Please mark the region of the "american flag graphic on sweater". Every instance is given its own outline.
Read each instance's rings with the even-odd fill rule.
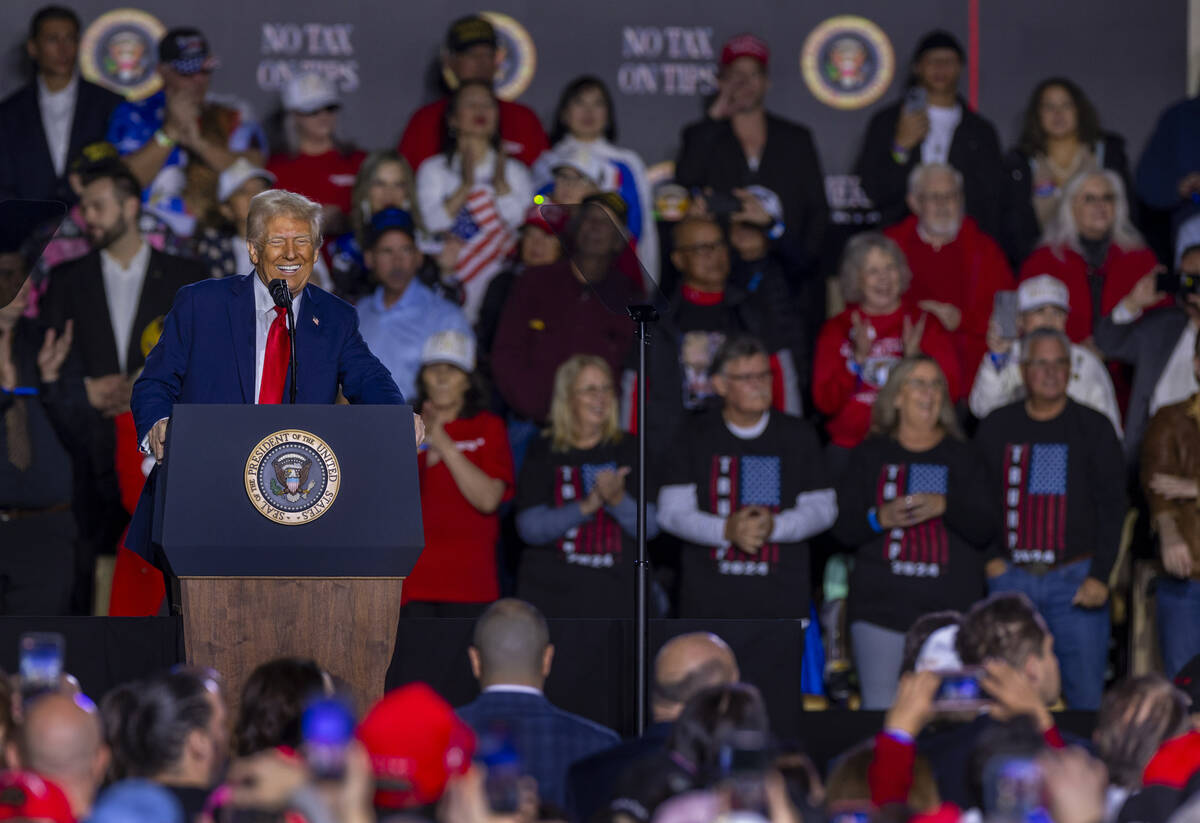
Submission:
[[[1008,443],[1005,450],[1004,498],[1006,542],[1014,564],[1039,563],[1053,565],[1065,548],[1069,448],[1067,443]]]
[[[776,514],[782,510],[782,460],[777,456],[741,456],[717,455],[712,458],[709,494],[711,511],[724,518],[740,509],[751,506],[761,506]],[[713,549],[713,557],[719,573],[740,576],[767,576],[779,560],[779,544],[766,543],[753,555],[733,546]]]
[[[948,537],[943,520],[940,516],[907,528],[893,528],[889,533],[884,548],[893,574],[911,577],[938,577],[949,560]],[[885,464],[881,471],[876,494],[877,505],[881,505],[902,496],[920,494],[948,495],[948,467],[941,464]]]
[[[617,521],[603,507],[585,522],[569,530],[556,543],[568,563],[599,568],[610,568],[619,562],[622,551],[621,529]],[[594,490],[597,475],[604,470],[616,471],[618,467],[615,462],[599,464],[565,465],[557,467],[557,476],[555,486],[555,505],[559,507],[586,497]]]
[[[455,269],[455,279],[464,286],[482,275],[494,272],[515,243],[515,235],[501,219],[490,188],[477,185],[470,193],[449,232],[464,241]]]

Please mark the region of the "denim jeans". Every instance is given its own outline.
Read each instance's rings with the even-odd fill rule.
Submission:
[[[1200,653],[1200,582],[1180,579],[1164,575],[1156,580],[1156,612],[1160,646],[1166,675],[1172,679],[1190,659]]]
[[[1091,561],[1086,559],[1053,569],[1042,575],[1036,575],[1011,565],[1005,573],[988,581],[989,593],[1013,591],[1027,595],[1046,623],[1054,638],[1054,648],[1060,668],[1063,697],[1068,707],[1075,710],[1099,710],[1103,690],[1110,635],[1110,617],[1108,604],[1096,609],[1085,609],[1071,604],[1074,595],[1087,576]]]

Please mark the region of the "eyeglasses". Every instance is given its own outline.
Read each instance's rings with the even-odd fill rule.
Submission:
[[[1111,192],[1101,195],[1097,195],[1089,193],[1082,194],[1082,203],[1088,206],[1092,206],[1100,204],[1109,205],[1114,205],[1116,202],[1116,194]]]
[[[574,392],[577,396],[592,397],[604,397],[611,396],[614,392],[614,387],[610,384],[602,385],[590,385],[577,388]]]
[[[764,371],[739,374],[727,374],[721,375],[726,379],[736,383],[742,384],[756,382],[762,382],[769,381],[772,377],[772,373],[769,369]]]
[[[686,246],[680,246],[676,249],[683,253],[691,255],[710,254],[715,254],[725,249],[725,244],[721,241],[697,244]]]
[[[296,112],[304,116],[314,116],[322,114],[329,114],[336,113],[340,108],[340,104],[330,104],[312,111],[302,112]]]

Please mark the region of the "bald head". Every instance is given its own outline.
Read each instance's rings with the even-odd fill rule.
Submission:
[[[475,674],[483,686],[502,684],[530,685],[540,689],[548,673],[552,653],[546,621],[538,609],[529,603],[513,598],[506,598],[493,603],[476,622],[470,656]]]
[[[684,705],[692,696],[707,687],[737,682],[740,676],[736,659],[728,645],[714,633],[696,632],[675,637],[662,647],[655,659],[652,711],[656,722],[671,722],[678,716]]]
[[[77,814],[89,808],[107,766],[107,750],[104,744],[100,718],[94,706],[84,696],[55,693],[38,698],[26,710],[17,741],[17,754],[22,768],[38,773],[54,781],[64,790]]]

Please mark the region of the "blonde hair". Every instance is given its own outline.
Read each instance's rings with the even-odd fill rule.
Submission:
[[[250,202],[247,223],[247,238],[261,257],[265,248],[267,227],[270,220],[277,216],[286,216],[305,221],[309,223],[313,246],[320,247],[322,240],[322,206],[302,195],[280,189],[271,189],[254,196]]]
[[[371,217],[368,194],[372,180],[380,167],[387,163],[394,163],[400,166],[405,185],[408,192],[409,202],[403,207],[410,215],[416,228],[423,232],[424,225],[417,207],[417,197],[414,172],[406,159],[395,150],[374,150],[363,161],[356,176],[351,195],[350,223],[352,231],[362,247],[364,230],[370,222]]]
[[[1054,218],[1046,227],[1041,241],[1042,245],[1049,246],[1057,256],[1061,257],[1064,250],[1069,249],[1081,254],[1083,252],[1074,215],[1074,202],[1084,184],[1091,179],[1099,177],[1106,181],[1115,195],[1114,221],[1112,229],[1112,240],[1122,251],[1131,251],[1145,247],[1145,240],[1131,222],[1127,196],[1123,181],[1117,173],[1107,169],[1102,169],[1078,175],[1067,183]]]
[[[868,254],[873,250],[879,250],[890,256],[900,271],[900,294],[907,292],[912,279],[912,274],[905,257],[898,245],[890,238],[877,231],[870,231],[857,234],[850,238],[845,247],[839,271],[839,282],[845,303],[860,303],[863,298],[861,276]]]
[[[583,369],[593,367],[603,372],[611,384],[613,380],[612,371],[607,361],[595,355],[579,354],[571,357],[556,369],[547,429],[543,434],[551,438],[553,451],[568,451],[572,446],[575,427],[570,402],[575,383]],[[619,441],[622,433],[618,421],[617,403],[614,401],[609,415],[605,422],[601,437],[601,443],[614,443]]]
[[[879,391],[872,407],[870,433],[894,437],[899,427],[899,411],[896,407],[896,398],[902,386],[918,365],[925,363],[932,364],[941,379],[941,403],[938,424],[944,433],[959,440],[963,439],[955,414],[954,405],[949,395],[948,386],[944,373],[935,359],[924,353],[903,358],[892,367],[884,385]]]

